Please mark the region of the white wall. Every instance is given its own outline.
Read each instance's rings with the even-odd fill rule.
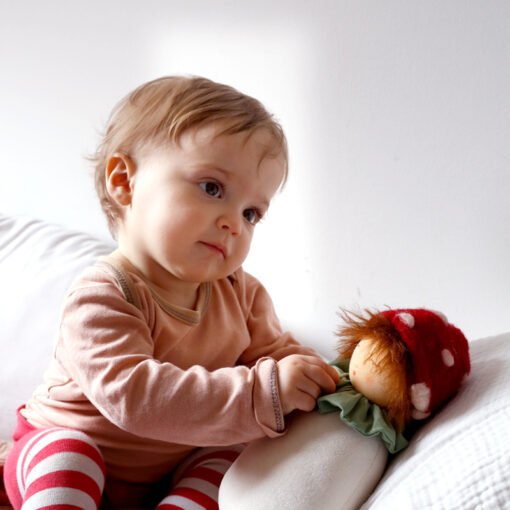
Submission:
[[[444,311],[471,338],[510,330],[510,3],[505,0],[344,0],[173,1],[167,0],[70,2],[66,0],[0,1],[0,212],[33,215],[107,237],[107,231],[96,201],[85,155],[92,151],[113,104],[141,82],[166,74],[200,74],[231,84],[261,99],[280,119],[287,131],[291,153],[291,180],[259,231],[246,267],[260,277],[271,292],[282,320],[305,342],[315,342],[326,355],[333,350],[338,307],[426,306]]]

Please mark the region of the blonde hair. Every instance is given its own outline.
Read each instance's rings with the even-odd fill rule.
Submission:
[[[284,158],[284,174],[282,185],[286,182],[288,171],[288,154],[286,137],[281,126],[258,100],[242,93],[231,87],[202,77],[167,76],[145,83],[136,89],[117,104],[110,115],[104,136],[96,151],[90,159],[95,166],[95,187],[111,233],[115,237],[117,223],[120,213],[117,205],[111,198],[106,188],[105,171],[108,161],[115,152],[121,152],[130,155],[143,145],[150,143],[178,142],[183,133],[189,129],[216,122],[222,122],[225,127],[218,135],[245,132],[251,133],[261,128],[266,129],[271,135],[274,145],[268,148],[263,157],[282,154]]]

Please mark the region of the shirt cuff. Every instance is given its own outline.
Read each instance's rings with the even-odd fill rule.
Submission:
[[[257,422],[267,436],[272,438],[282,436],[285,432],[285,422],[280,397],[278,382],[278,367],[277,363],[274,359],[267,357],[259,359],[255,367],[256,377],[254,388],[253,402],[255,418]]]

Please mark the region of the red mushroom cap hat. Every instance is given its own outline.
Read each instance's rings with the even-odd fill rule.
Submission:
[[[456,393],[465,377],[470,371],[469,346],[464,334],[456,327],[448,322],[445,316],[441,313],[425,309],[394,309],[381,312],[392,324],[408,349],[411,361],[411,375],[410,398],[413,406],[412,415],[414,419],[424,419]]]

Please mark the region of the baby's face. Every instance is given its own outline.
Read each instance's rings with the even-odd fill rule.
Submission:
[[[256,224],[267,211],[271,200],[282,181],[284,170],[284,156],[264,157],[272,138],[265,130],[257,130],[250,136],[246,133],[216,136],[219,131],[217,124],[187,131],[183,134],[178,145],[169,143],[143,152],[136,160],[130,203],[125,209],[119,236],[119,249],[158,286],[165,288],[176,282],[200,283],[226,277],[241,266],[248,253]]]

